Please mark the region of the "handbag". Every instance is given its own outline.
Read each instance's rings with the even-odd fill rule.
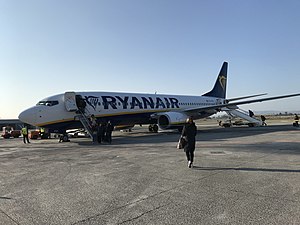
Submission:
[[[178,149],[183,149],[187,143],[186,138],[182,136],[179,138],[179,140],[177,146]]]

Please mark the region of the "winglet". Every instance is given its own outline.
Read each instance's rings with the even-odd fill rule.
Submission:
[[[214,86],[212,90],[211,91],[206,93],[203,95],[201,96],[205,96],[221,98],[225,99],[226,97],[226,93],[227,75],[228,63],[226,62],[224,62],[221,69]]]

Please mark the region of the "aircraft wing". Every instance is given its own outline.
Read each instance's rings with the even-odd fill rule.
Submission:
[[[294,97],[296,96],[300,96],[300,93],[296,94],[294,94],[279,96],[272,97],[266,98],[256,99],[244,101],[236,102],[232,103],[228,103],[216,105],[209,106],[203,107],[192,108],[184,110],[184,112],[193,113],[194,113],[207,110],[214,110],[212,109],[218,110],[218,108],[221,112],[221,108],[226,107],[231,108],[229,107],[233,107],[233,108],[238,105],[248,104],[258,102],[268,101],[273,100],[284,98]]]
[[[226,99],[227,104],[228,103],[232,101],[235,101],[243,99],[256,97],[264,95],[267,95],[267,93],[262,93],[264,94],[259,94],[247,96],[240,97],[228,99]]]

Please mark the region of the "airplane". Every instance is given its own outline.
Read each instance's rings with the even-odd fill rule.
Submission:
[[[246,100],[242,99],[257,97],[266,94],[259,94],[229,99],[226,98],[227,73],[228,63],[224,62],[214,85],[210,91],[200,96],[168,95],[160,94],[127,93],[113,92],[67,92],[49,97],[40,101],[34,106],[20,113],[19,118],[22,122],[39,127],[47,128],[49,132],[66,134],[66,130],[80,128],[84,128],[89,131],[90,136],[92,136],[88,118],[93,114],[99,124],[110,121],[114,126],[128,126],[149,124],[149,131],[153,132],[157,132],[159,128],[163,130],[170,129],[177,129],[180,131],[186,122],[187,118],[191,117],[196,120],[210,116],[220,111],[224,111],[232,109],[238,109],[238,105],[248,104],[252,103],[299,96],[300,93],[265,98]]]

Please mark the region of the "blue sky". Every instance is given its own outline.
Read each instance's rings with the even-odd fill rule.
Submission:
[[[37,103],[42,98],[67,91],[85,91],[89,90],[102,91],[137,92],[194,95],[201,95],[212,88],[223,61],[229,61],[227,98],[267,92],[270,96],[294,93],[300,93],[300,16],[299,12],[300,1],[253,0],[249,1],[233,0],[106,0],[64,0],[0,0],[0,76],[1,80],[0,111],[0,118],[16,118],[21,111]],[[241,106],[245,109],[260,110],[300,110],[300,97],[289,99]]]

